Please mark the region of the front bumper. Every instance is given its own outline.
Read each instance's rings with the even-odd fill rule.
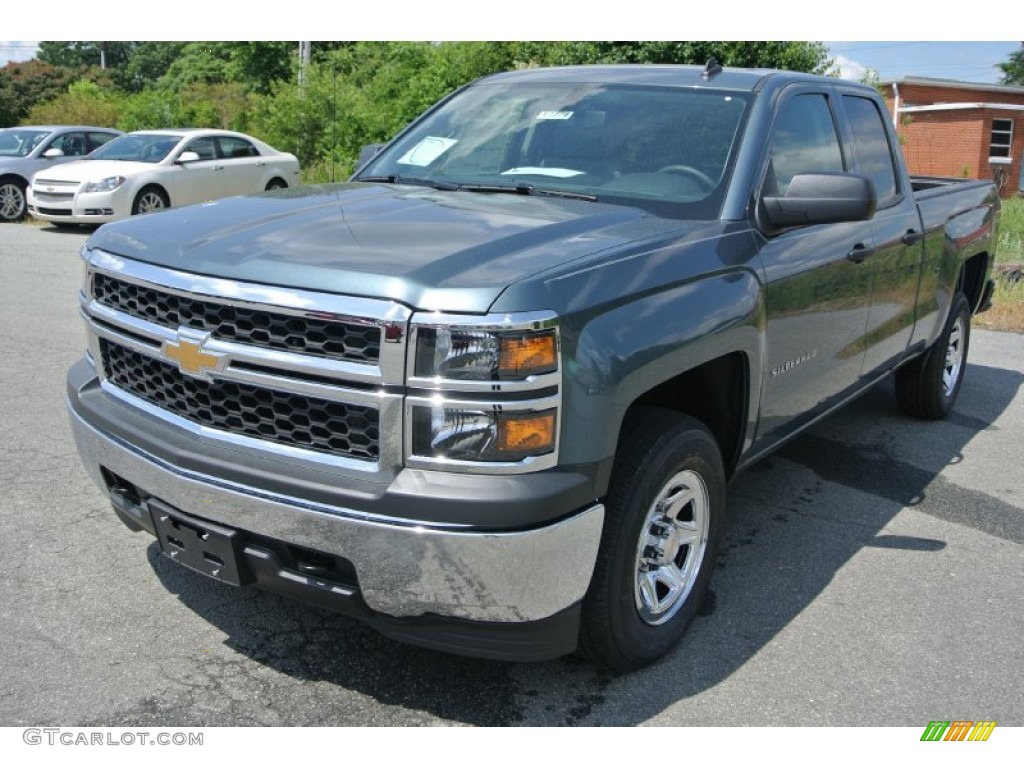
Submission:
[[[351,596],[303,583],[303,576],[257,554],[252,569],[266,571],[266,579],[255,578],[256,585],[336,608],[368,621],[383,633],[435,648],[498,658],[543,658],[564,654],[574,647],[579,604],[589,586],[603,525],[604,507],[598,503],[568,513],[558,521],[521,530],[497,531],[454,530],[410,521],[380,521],[357,509],[335,506],[260,489],[185,469],[151,454],[88,422],[76,394],[93,384],[82,380],[82,364],[69,373],[69,407],[75,440],[84,465],[96,484],[111,496],[120,517],[133,528],[145,528],[151,499],[195,517],[243,532],[257,550],[262,543],[279,544],[343,558],[353,570]],[[127,502],[116,486],[123,481],[131,485],[133,501]],[[516,639],[511,645],[493,639],[512,633]],[[435,628],[441,623],[446,627],[441,641]],[[486,497],[481,497],[481,516],[486,514]],[[429,497],[416,502],[430,504]]]
[[[35,218],[56,223],[100,224],[127,218],[131,202],[123,185],[115,191],[89,193],[77,191],[73,197],[61,199],[51,198],[31,187],[27,191],[27,205],[29,213]]]

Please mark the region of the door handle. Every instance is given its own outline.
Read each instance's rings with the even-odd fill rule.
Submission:
[[[847,259],[857,264],[861,263],[875,253],[875,247],[867,245],[858,242],[847,255]]]
[[[262,161],[258,162],[256,164],[257,167],[262,167],[266,166],[266,162]]]
[[[913,229],[908,229],[905,234],[901,238],[901,242],[907,246],[911,246],[923,240],[924,238],[924,234]]]

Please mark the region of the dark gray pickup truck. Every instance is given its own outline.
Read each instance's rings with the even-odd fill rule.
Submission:
[[[727,70],[669,66],[563,68],[505,73],[474,82],[428,111],[361,167],[348,183],[222,200],[104,226],[85,245],[81,301],[89,352],[68,374],[68,404],[81,459],[126,525],[154,534],[166,556],[229,585],[250,584],[357,616],[390,637],[442,650],[505,659],[548,659],[580,648],[599,663],[618,670],[638,667],[668,652],[692,619],[708,582],[724,527],[727,479],[894,371],[901,408],[917,418],[940,418],[950,411],[964,379],[972,313],[988,308],[998,199],[990,182],[909,178],[884,105],[874,91],[858,84],[786,72]]]

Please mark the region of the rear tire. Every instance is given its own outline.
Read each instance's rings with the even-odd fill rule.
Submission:
[[[710,578],[724,524],[726,485],[721,455],[715,439],[702,423],[676,412],[654,408],[640,410],[629,421],[620,445],[606,505],[606,518],[593,579],[582,606],[580,646],[583,653],[601,665],[617,671],[633,670],[655,661],[675,646],[696,614]]]
[[[916,418],[927,420],[937,420],[946,417],[952,410],[962,385],[966,367],[970,337],[970,306],[966,297],[961,293],[956,293],[943,332],[925,355],[898,370],[895,375],[897,402],[905,413]]]
[[[26,197],[26,184],[18,178],[7,177],[0,181],[0,221],[7,223],[20,221],[25,215],[27,210]]]
[[[283,180],[279,178],[275,178],[270,180],[267,184],[265,188],[266,191],[270,191],[287,188],[287,183]]]

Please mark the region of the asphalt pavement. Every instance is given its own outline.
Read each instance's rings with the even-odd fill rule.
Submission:
[[[3,330],[0,383],[9,400],[0,417],[4,442],[0,480],[0,725],[158,726],[237,725],[774,725],[925,726],[930,720],[995,720],[1001,725],[1024,725],[1024,335],[975,331],[965,383],[953,416],[942,424],[911,421],[898,413],[889,381],[735,479],[729,488],[729,533],[712,580],[712,593],[680,647],[663,661],[637,673],[612,677],[573,657],[541,664],[496,663],[456,657],[400,645],[349,619],[253,590],[240,591],[214,583],[161,557],[152,537],[126,530],[79,466],[64,409],[64,373],[85,346],[75,298],[81,276],[77,253],[88,233],[25,224],[0,226],[0,323]]]

